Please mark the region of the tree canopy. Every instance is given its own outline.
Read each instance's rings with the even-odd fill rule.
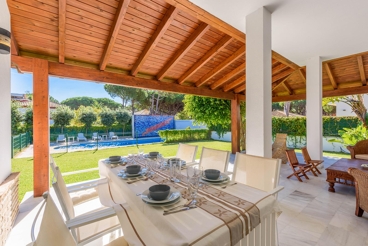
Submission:
[[[97,115],[94,111],[92,107],[88,107],[82,106],[79,109],[80,113],[79,114],[79,121],[85,125],[86,129],[86,133],[87,133],[87,129],[91,127],[93,123],[97,120]]]
[[[68,125],[69,125],[71,120],[75,117],[75,114],[68,106],[64,105],[60,105],[52,114],[52,119],[54,120],[54,124],[61,127],[61,131],[63,134],[63,128]]]
[[[73,98],[69,98],[62,101],[61,104],[68,106],[72,109],[76,110],[77,109],[81,106],[85,106],[86,107],[90,106],[101,107],[107,107],[111,109],[117,109],[121,107],[121,105],[113,100],[108,98],[101,98],[83,97],[71,97]]]
[[[21,122],[23,118],[21,114],[18,109],[19,109],[19,104],[16,102],[12,102],[11,105],[11,130],[12,134],[17,134],[18,132],[18,128],[20,127],[21,123]]]
[[[115,112],[107,108],[103,108],[99,115],[101,119],[101,123],[105,126],[106,126],[107,129],[111,127],[115,122],[116,118],[115,117]]]

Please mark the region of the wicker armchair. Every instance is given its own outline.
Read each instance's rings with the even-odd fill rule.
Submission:
[[[351,159],[361,159],[368,160],[368,140],[363,140],[358,142],[353,146],[347,146],[347,148],[350,152],[351,156]]]
[[[368,173],[358,169],[354,168],[348,168],[348,173],[353,176],[355,180],[356,196],[356,208],[355,215],[359,217],[362,217],[364,211],[368,212]]]
[[[287,141],[287,134],[285,134],[277,133],[276,136],[275,140],[272,146],[272,158],[275,159],[280,159],[282,160],[282,164],[286,164],[288,160],[286,156],[285,152],[287,149],[286,143]]]

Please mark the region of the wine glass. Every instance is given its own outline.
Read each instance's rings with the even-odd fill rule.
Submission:
[[[188,167],[187,170],[187,181],[189,194],[192,201],[191,205],[192,204],[194,204],[197,202],[196,199],[199,186],[200,182],[200,179],[202,175],[202,171],[197,167],[193,167]]]
[[[180,159],[178,158],[172,158],[169,160],[170,176],[170,180],[176,183],[180,182],[180,180],[178,178],[181,172],[181,163],[182,163]]]

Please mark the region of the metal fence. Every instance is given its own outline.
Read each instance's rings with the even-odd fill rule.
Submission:
[[[31,137],[29,132],[21,134],[20,135],[12,136],[11,143],[11,158],[13,158],[15,154],[16,154],[22,151],[22,149],[26,148],[27,147],[31,144]]]

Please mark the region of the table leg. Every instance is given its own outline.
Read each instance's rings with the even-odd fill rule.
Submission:
[[[335,192],[334,186],[334,182],[329,182],[329,187],[328,191],[331,192]]]

